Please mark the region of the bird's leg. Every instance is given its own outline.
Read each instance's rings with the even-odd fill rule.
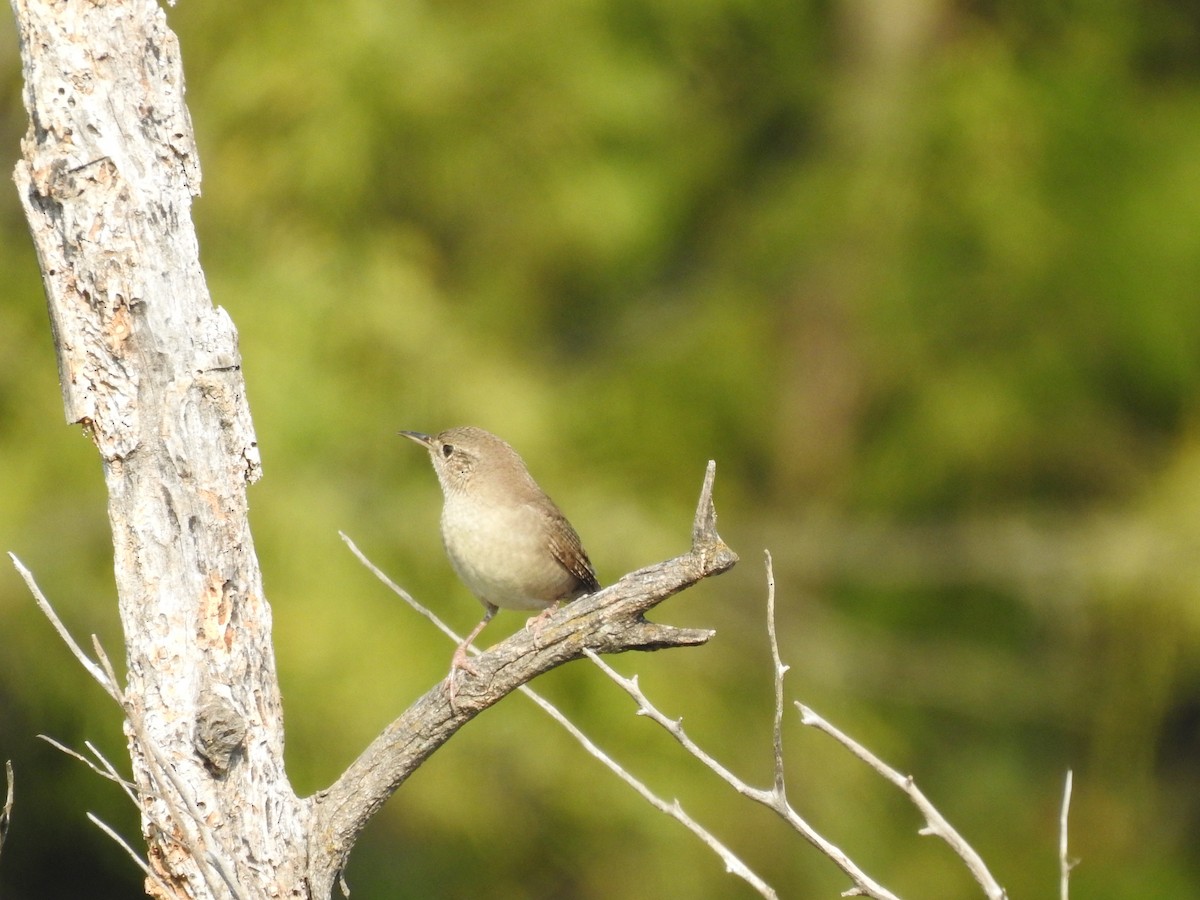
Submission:
[[[453,707],[457,690],[456,686],[455,675],[460,669],[478,677],[479,672],[468,658],[468,648],[491,620],[498,610],[496,606],[485,603],[486,612],[484,617],[458,646],[453,654],[450,672],[448,677],[450,702]]]

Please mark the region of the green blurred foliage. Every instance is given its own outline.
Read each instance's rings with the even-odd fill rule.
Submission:
[[[326,785],[385,724],[444,673],[451,649],[353,560],[336,535],[341,528],[397,580],[464,629],[479,612],[440,554],[437,487],[424,457],[393,432],[476,422],[509,438],[578,526],[604,581],[683,549],[705,460],[716,458],[722,533],[745,559],[734,572],[666,603],[660,618],[718,629],[710,647],[615,661],[735,772],[768,783],[771,707],[761,547],[774,553],[788,697],[808,703],[917,779],[1016,897],[1049,895],[1056,883],[1057,814],[1064,769],[1076,769],[1071,835],[1077,895],[1096,899],[1200,894],[1200,587],[1200,305],[1200,19],[1191,5],[1166,0],[1049,4],[912,0],[903,4],[589,0],[583,2],[183,4],[167,13],[180,36],[205,185],[194,211],[210,288],[237,323],[266,476],[251,492],[256,541],[274,611],[293,783],[304,793]],[[749,897],[696,841],[630,793],[526,702],[514,697],[467,728],[406,784],[364,836],[346,876],[357,897]],[[0,192],[0,544],[28,564],[73,630],[119,647],[101,472],[88,442],[63,418],[38,272],[14,192]],[[137,819],[115,789],[32,737],[39,731],[122,758],[120,726],[11,574],[0,576],[0,757],[15,759],[18,803],[0,880],[7,898],[75,894],[68,872],[87,871],[89,896],[131,896],[138,873],[82,815],[92,809],[133,835]],[[536,685],[643,779],[707,823],[785,896],[833,896],[847,885],[831,865],[772,818],[731,794],[582,663]],[[945,848],[916,836],[917,815],[879,780],[787,714],[788,786],[798,808],[874,875],[905,897],[969,897],[972,885]],[[25,127],[15,35],[0,23],[0,143],[14,162]],[[487,637],[521,625],[506,615]],[[64,841],[80,861],[60,866]]]

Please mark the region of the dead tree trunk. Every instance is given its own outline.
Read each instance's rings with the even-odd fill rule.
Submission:
[[[12,0],[18,24],[30,125],[14,175],[40,260],[55,341],[67,420],[85,426],[99,451],[107,484],[120,615],[124,631],[127,679],[120,688],[102,656],[94,672],[122,707],[148,854],[150,895],[167,898],[326,898],[365,822],[416,767],[468,720],[532,677],[589,649],[608,652],[699,644],[711,633],[648,623],[642,614],[667,596],[737,561],[716,535],[709,474],[696,520],[691,553],[637,573],[560,611],[534,641],[520,633],[483,656],[452,707],[438,684],[387,728],[335,784],[310,798],[297,798],[284,773],[282,710],[271,641],[271,618],[248,525],[245,489],[261,475],[233,322],[208,296],[189,212],[200,178],[175,37],[154,0]]]
[[[246,486],[260,476],[257,446],[245,395],[235,328],[223,310],[212,306],[201,269],[189,211],[201,177],[183,92],[178,44],[156,3],[144,1],[105,3],[16,1],[30,125],[15,176],[39,255],[56,345],[67,420],[87,427],[101,456],[108,492],[120,611],[127,648],[126,723],[152,868],[163,879],[150,890],[164,896],[226,896],[225,880],[264,888],[247,894],[304,897],[306,824],[312,803],[296,798],[284,774],[282,711],[270,636],[270,615],[247,522]],[[271,881],[260,881],[260,866],[271,869]]]

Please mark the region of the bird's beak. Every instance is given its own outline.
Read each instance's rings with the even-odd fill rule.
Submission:
[[[415,431],[401,430],[396,434],[404,436],[422,445],[427,449],[431,447],[433,439],[430,435]]]

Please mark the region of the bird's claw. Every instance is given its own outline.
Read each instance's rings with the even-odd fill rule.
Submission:
[[[526,631],[533,635],[535,643],[535,647],[538,646],[538,639],[541,631],[550,617],[561,607],[561,600],[554,603],[536,615],[528,619],[525,625]]]

